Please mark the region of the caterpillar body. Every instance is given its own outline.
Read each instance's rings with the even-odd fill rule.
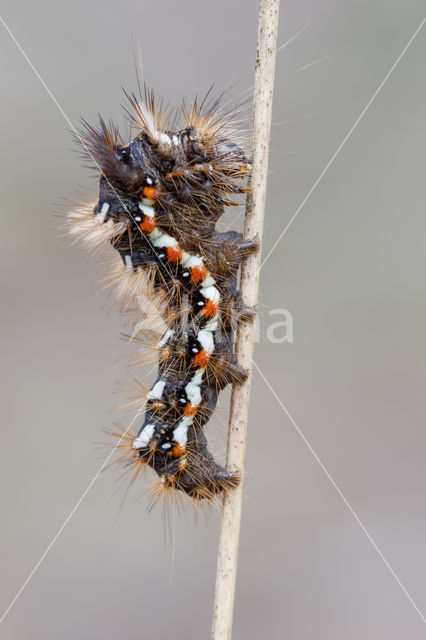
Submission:
[[[199,105],[196,99],[189,109],[183,107],[184,129],[173,131],[170,113],[156,104],[152,92],[145,89],[144,96],[126,95],[129,101],[128,116],[138,135],[125,145],[116,126],[103,120],[95,127],[85,123],[77,138],[83,153],[100,172],[99,199],[95,206],[80,207],[69,214],[69,232],[95,248],[110,243],[121,257],[109,277],[117,295],[124,298],[124,307],[140,306],[143,311],[145,297],[151,295],[159,309],[167,328],[156,346],[158,353],[158,376],[146,399],[145,419],[137,434],[121,435],[124,461],[139,470],[148,464],[158,473],[161,489],[179,489],[195,500],[212,499],[238,485],[239,476],[217,464],[208,449],[204,428],[216,407],[218,394],[228,383],[242,383],[248,374],[238,365],[233,347],[236,322],[253,320],[254,311],[244,305],[237,291],[238,269],[244,257],[258,248],[257,239],[246,240],[236,231],[218,232],[215,226],[227,206],[236,204],[229,197],[247,190],[243,183],[251,168],[240,146],[233,112],[223,113],[218,99],[206,105],[206,99]]]

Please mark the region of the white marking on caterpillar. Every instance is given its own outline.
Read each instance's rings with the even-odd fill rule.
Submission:
[[[197,254],[192,255],[184,251],[182,254],[180,261],[180,264],[185,267],[190,268],[194,266],[202,266],[203,264],[203,260],[201,256],[195,255]]]
[[[202,329],[197,335],[197,339],[203,348],[207,353],[212,353],[214,350],[214,339],[212,333],[206,329]]]
[[[171,145],[171,141],[170,137],[166,134],[162,132],[161,131],[158,135],[158,138],[160,142],[167,145]]]
[[[171,448],[172,445],[169,443],[164,443],[162,446],[163,449],[167,449]]]
[[[173,438],[177,443],[181,445],[185,445],[187,441],[187,435],[188,427],[192,424],[192,420],[193,420],[191,416],[185,416],[181,421],[178,426],[174,429],[173,434]]]
[[[213,286],[208,286],[210,287],[202,288],[200,289],[200,293],[207,299],[211,300],[215,303],[219,302],[220,298],[220,294],[217,288]]]
[[[148,423],[144,428],[140,434],[133,440],[132,447],[135,449],[145,448],[151,439],[156,425]]]
[[[125,258],[125,262],[126,270],[129,271],[133,270],[133,266],[132,259],[131,255],[126,255]]]
[[[95,218],[99,223],[103,223],[110,207],[110,203],[104,202],[102,206],[101,211],[96,214]]]
[[[180,261],[180,263],[183,267],[184,266],[186,262],[191,256],[190,254],[185,251],[183,251],[182,254]]]
[[[190,402],[193,406],[198,406],[201,402],[202,398],[200,385],[193,382],[189,382],[185,387],[186,394]]]
[[[172,329],[168,329],[164,334],[160,340],[157,344],[157,347],[161,348],[162,347],[166,344],[169,338],[173,335],[173,331]]]
[[[152,399],[161,399],[163,394],[164,388],[166,383],[164,380],[160,380],[155,383],[153,387],[147,394],[147,398]]]
[[[147,177],[146,180],[147,184],[151,185],[153,182],[151,178],[149,177]]]
[[[203,288],[207,288],[214,285],[216,282],[213,277],[210,274],[206,276],[206,277],[201,283]]]
[[[149,217],[153,217],[154,215],[154,209],[152,205],[144,204],[143,202],[139,202],[138,204],[139,208],[144,214],[145,215]]]
[[[196,256],[191,256],[189,260],[185,263],[185,267],[187,268],[191,268],[197,266],[203,266],[203,260],[200,256],[194,255]]]
[[[213,318],[214,319],[212,319],[204,325],[204,329],[210,332],[214,332],[217,330],[218,326],[218,321]]]
[[[204,371],[204,367],[203,369],[199,369],[193,376],[191,379],[191,382],[195,384],[200,385],[202,382],[203,375]]]
[[[153,244],[154,242],[154,241],[162,235],[163,235],[161,231],[159,229],[155,228],[149,235],[150,240]]]
[[[153,240],[153,245],[156,247],[174,247],[178,246],[178,243],[176,239],[171,236],[167,234],[161,234],[160,236]]]

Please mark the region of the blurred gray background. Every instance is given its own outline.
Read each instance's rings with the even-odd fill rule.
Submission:
[[[255,361],[423,613],[426,609],[426,430],[425,426],[426,322],[425,191],[426,103],[425,62],[426,32],[423,28],[262,270],[259,341]],[[0,27],[1,71],[2,284],[1,471],[2,518],[0,614],[5,610],[99,468],[106,453],[93,443],[108,441],[102,430],[131,416],[111,411],[119,402],[116,380],[128,378],[118,357],[130,350],[119,338],[126,318],[102,308],[106,298],[93,287],[99,270],[83,251],[58,238],[58,202],[95,183],[74,154],[66,121],[4,28]],[[234,640],[265,638],[336,640],[425,638],[426,627],[260,376],[254,375],[234,629]],[[150,478],[140,481],[119,509],[126,488],[113,471],[102,474],[0,627],[0,636],[8,640],[176,638],[190,640],[209,638],[219,525],[218,513],[195,520],[189,509],[166,524],[160,507],[147,514],[143,493]],[[233,96],[251,88],[257,28],[257,1],[202,2],[190,0],[61,2],[2,0],[1,15],[73,124],[83,115],[93,122],[98,111],[123,123],[121,85],[135,89],[132,53],[140,42],[146,81],[173,103],[215,84],[219,90],[237,82]],[[282,2],[279,46],[309,24],[278,56],[264,252],[267,253],[422,20],[426,3],[413,1],[295,0]],[[286,308],[294,319],[294,343],[270,344],[265,335],[274,308]],[[223,455],[225,431],[217,420],[211,431]],[[226,404],[218,418],[226,422]]]

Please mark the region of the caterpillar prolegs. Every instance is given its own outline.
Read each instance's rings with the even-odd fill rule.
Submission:
[[[124,308],[138,306],[143,310],[145,297],[152,296],[167,327],[158,344],[158,378],[147,395],[144,421],[137,434],[124,436],[121,447],[125,464],[135,464],[136,472],[145,465],[151,466],[159,476],[162,487],[180,490],[195,499],[210,499],[238,485],[239,474],[228,472],[214,460],[208,449],[204,428],[215,409],[219,392],[229,383],[242,383],[247,373],[239,367],[233,350],[235,322],[253,319],[254,311],[243,304],[237,290],[238,269],[244,257],[258,248],[257,239],[246,241],[237,231],[218,232],[215,226],[227,206],[238,204],[229,198],[248,189],[243,184],[251,169],[239,144],[239,134],[234,125],[234,111],[224,113],[218,100],[199,104],[196,99],[190,108],[183,107],[184,128],[173,132],[172,114],[155,103],[152,92],[145,90],[144,96],[126,95],[129,102],[127,113],[138,135],[125,145],[116,126],[103,120],[95,127],[85,123],[77,138],[84,155],[101,172],[98,203],[94,206],[80,207],[69,214],[70,233],[86,241],[92,249],[110,243],[121,257],[109,277],[117,295],[124,297]]]

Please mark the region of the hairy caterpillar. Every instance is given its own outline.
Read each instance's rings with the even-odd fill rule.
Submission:
[[[174,131],[175,116],[155,102],[153,93],[145,89],[144,96],[126,95],[129,103],[126,111],[138,135],[125,145],[117,127],[101,118],[97,127],[85,123],[77,139],[84,155],[100,173],[99,199],[95,206],[81,206],[69,214],[68,226],[71,234],[87,242],[92,249],[110,243],[119,254],[118,264],[107,278],[126,309],[136,306],[143,311],[145,297],[153,297],[167,328],[155,347],[158,351],[158,376],[146,399],[145,419],[137,434],[121,436],[124,462],[135,466],[135,474],[147,464],[158,473],[161,488],[181,490],[194,499],[210,499],[238,485],[240,477],[217,464],[208,450],[204,428],[215,408],[219,391],[230,383],[245,381],[246,372],[239,367],[233,349],[235,322],[253,319],[254,311],[243,304],[237,290],[238,269],[244,257],[258,248],[257,239],[245,241],[237,231],[218,232],[215,227],[226,206],[236,204],[229,197],[248,190],[242,185],[251,168],[238,143],[238,134],[233,124],[234,112],[223,113],[219,99],[207,103],[207,95],[200,105],[196,99],[190,108],[183,107],[184,128]]]

